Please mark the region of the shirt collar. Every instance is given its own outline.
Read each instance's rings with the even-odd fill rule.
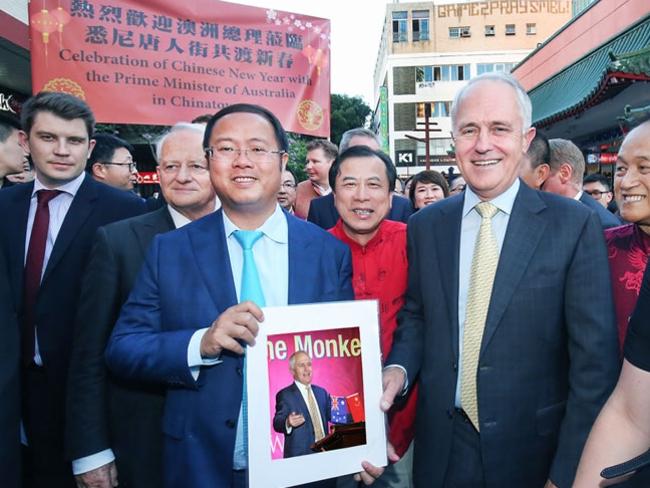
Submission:
[[[581,197],[582,197],[583,191],[579,191],[574,197],[574,198],[576,201],[580,201]]]
[[[184,215],[173,207],[172,205],[168,203],[167,207],[170,214],[174,223],[176,230],[191,222],[191,220]],[[215,201],[215,211],[220,208],[220,202],[217,198]]]
[[[294,382],[299,389],[299,390],[307,392],[308,385],[303,384],[296,380],[294,380]],[[311,386],[310,384],[309,386]]]
[[[261,231],[265,236],[276,242],[285,244],[288,243],[288,228],[287,219],[281,207],[276,203],[275,211],[257,230]],[[223,213],[224,228],[227,239],[231,236],[233,232],[240,230],[228,217],[224,211]]]
[[[82,173],[74,179],[64,184],[53,189],[67,193],[73,197],[75,197],[78,191],[86,176],[86,172],[82,170]],[[34,185],[32,193],[32,198],[38,190],[46,190],[50,189],[41,183],[37,175],[34,181]]]
[[[520,181],[518,177],[506,191],[489,201],[501,211],[507,214],[511,214],[513,205],[520,187]],[[481,202],[480,198],[473,192],[469,185],[466,188],[465,192],[462,217],[466,217],[469,212],[479,203]]]

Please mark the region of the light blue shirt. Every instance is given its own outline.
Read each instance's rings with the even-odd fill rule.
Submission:
[[[288,242],[288,226],[286,217],[280,206],[276,205],[274,213],[257,229],[264,234],[255,244],[252,249],[265,300],[267,306],[283,306],[288,304],[289,269]],[[235,231],[240,230],[227,216],[224,211],[223,216],[224,229],[233,279],[237,296],[239,301],[243,263],[243,251],[241,246],[233,235]],[[210,366],[222,362],[217,358],[205,359],[200,356],[200,340],[208,329],[207,327],[198,330],[193,334],[188,347],[188,364],[194,378],[198,378],[201,366]],[[240,411],[236,437],[233,468],[238,469],[243,469],[247,467],[247,461],[243,448],[243,427]]]
[[[458,317],[459,335],[458,339],[459,349],[458,374],[456,387],[455,404],[458,409],[462,407],[460,396],[460,383],[462,372],[463,339],[468,293],[474,249],[482,219],[475,207],[481,201],[468,185],[465,191],[461,227],[459,261]],[[492,230],[497,242],[499,253],[501,252],[509,220],[515,200],[521,184],[519,178],[503,193],[489,201],[500,210],[492,218]]]

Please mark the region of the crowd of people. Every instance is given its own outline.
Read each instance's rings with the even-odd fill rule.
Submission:
[[[650,246],[650,121],[627,133],[619,151],[613,187],[600,175],[585,176],[585,157],[572,141],[547,138],[531,126],[531,101],[511,75],[491,73],[471,79],[455,98],[451,114],[456,157],[461,174],[422,171],[402,182],[374,132],[360,127],[344,133],[339,147],[323,139],[307,145],[306,180],[300,183],[288,165],[288,138],[276,116],[258,105],[231,104],[200,123],[178,122],[157,141],[155,150],[161,197],[146,200],[133,193],[136,171],[130,144],[111,134],[96,134],[92,110],[84,101],[63,93],[40,92],[23,105],[19,121],[0,118],[0,443],[0,478],[6,487],[246,487],[249,462],[247,440],[246,354],[264,321],[263,307],[357,299],[378,300],[384,395],[374,401],[387,413],[387,467],[362,463],[357,474],[309,483],[310,487],[354,487],[362,483],[385,487],[604,487],[601,471],[650,449],[650,311],[650,272],[645,272]],[[311,357],[298,350],[291,366],[297,388],[293,406],[275,419],[276,428],[301,454],[328,432],[327,392],[314,386],[314,409],[309,404]],[[643,470],[623,483],[627,486],[650,486]]]

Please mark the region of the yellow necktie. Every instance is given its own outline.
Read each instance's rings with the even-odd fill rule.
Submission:
[[[310,385],[307,385],[308,399],[308,406],[309,412],[314,428],[315,441],[319,441],[325,436],[323,430],[322,424],[319,416],[318,409],[312,389]]]
[[[475,245],[472,263],[463,336],[461,387],[461,400],[462,408],[471,420],[477,430],[479,430],[479,418],[477,396],[477,371],[482,339],[492,291],[493,284],[499,257],[497,241],[492,231],[491,219],[498,212],[498,208],[488,202],[482,202],[475,206],[482,219]]]

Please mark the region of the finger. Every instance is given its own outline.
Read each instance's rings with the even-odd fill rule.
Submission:
[[[111,487],[116,487],[119,485],[117,467],[116,469],[116,464],[112,463],[109,469],[109,472]]]
[[[241,304],[244,308],[244,310],[252,314],[258,322],[263,322],[264,318],[263,313],[261,309],[258,305],[251,301],[241,302]]]
[[[362,482],[367,485],[372,484],[376,479],[380,477],[384,470],[384,468],[380,467],[376,467],[370,463],[365,460],[362,464],[364,471],[359,473]]]
[[[400,460],[400,456],[396,453],[394,446],[389,442],[387,442],[387,456],[390,462],[394,463]]]
[[[225,349],[235,353],[235,354],[242,355],[244,354],[244,349],[237,340],[233,339],[234,338],[228,336],[224,336],[218,341],[220,344],[222,349]]]
[[[247,344],[252,346],[255,345],[255,338],[251,330],[247,327],[243,325],[235,325],[229,332],[228,334],[231,338],[240,340]]]
[[[250,330],[253,335],[256,336],[258,332],[259,326],[257,318],[250,312],[241,312],[232,318],[234,323],[239,326],[243,326]]]

